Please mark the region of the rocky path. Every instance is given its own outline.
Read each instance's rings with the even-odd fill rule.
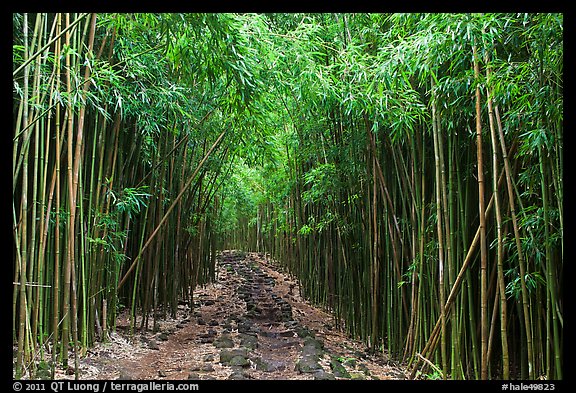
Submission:
[[[385,354],[370,353],[361,343],[347,338],[345,334],[334,329],[330,315],[312,306],[299,296],[296,281],[277,271],[262,254],[225,251],[218,257],[217,282],[195,291],[193,309],[186,305],[180,305],[178,319],[162,321],[156,329],[130,338],[122,333],[113,334],[109,343],[97,345],[80,363],[81,379],[165,379],[169,380],[188,379],[198,380],[215,379],[405,379],[406,375],[403,369],[389,360]],[[118,320],[118,325],[121,329],[127,321]]]

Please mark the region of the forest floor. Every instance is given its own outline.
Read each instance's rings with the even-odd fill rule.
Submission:
[[[278,271],[263,254],[225,251],[218,257],[216,282],[194,290],[194,305],[179,304],[177,317],[160,321],[157,328],[128,336],[128,318],[122,315],[117,321],[117,329],[106,343],[98,343],[80,360],[79,379],[201,380],[219,379],[406,379],[407,372],[384,353],[369,351],[365,345],[348,337],[334,327],[334,318],[328,313],[313,306],[299,295],[297,282],[289,276]],[[75,377],[63,370],[56,374],[56,379],[71,379]]]

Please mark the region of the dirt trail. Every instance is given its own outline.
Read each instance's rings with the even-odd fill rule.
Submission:
[[[218,379],[406,379],[405,370],[391,362],[385,354],[372,354],[361,343],[347,338],[345,334],[334,329],[331,316],[302,299],[298,293],[297,282],[276,270],[262,254],[225,251],[218,258],[216,283],[197,289],[194,294],[195,303],[192,312],[187,305],[180,305],[177,319],[162,321],[156,332],[149,331],[130,338],[120,332],[127,321],[120,319],[118,332],[113,334],[109,343],[97,345],[80,363],[80,379],[165,379],[169,380],[188,379],[195,380]],[[62,373],[58,378],[72,378]]]

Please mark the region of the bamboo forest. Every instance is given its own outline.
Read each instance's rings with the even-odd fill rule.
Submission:
[[[12,288],[13,379],[266,379],[563,380],[563,13],[13,13]]]

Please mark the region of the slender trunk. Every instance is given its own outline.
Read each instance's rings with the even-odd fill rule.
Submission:
[[[66,89],[68,97],[67,108],[68,123],[67,124],[67,171],[68,207],[70,214],[67,220],[67,232],[66,257],[63,274],[63,296],[62,309],[63,315],[61,355],[63,364],[66,368],[68,364],[68,351],[70,318],[69,314],[70,304],[70,289],[71,271],[73,263],[74,242],[75,238],[73,226],[72,214],[73,206],[75,202],[72,190],[73,190],[73,120],[74,118],[72,101],[71,72],[71,64],[70,53],[68,50],[65,57],[66,71]],[[67,47],[70,47],[71,43],[70,31],[67,31],[65,37]],[[70,15],[67,13],[65,18],[67,28],[70,24]]]
[[[545,251],[546,269],[547,303],[547,310],[551,316],[551,331],[547,333],[548,338],[548,342],[553,341],[550,350],[554,353],[554,373],[549,373],[549,377],[556,379],[562,379],[562,367],[561,358],[560,337],[558,323],[558,312],[556,286],[556,270],[555,261],[552,253],[549,229],[549,215],[548,188],[546,180],[547,166],[546,159],[543,152],[543,147],[539,145],[538,153],[539,153],[542,199],[544,219],[543,223],[544,227]],[[547,322],[547,329],[549,329],[550,323]]]
[[[497,225],[497,263],[498,285],[500,300],[500,327],[502,351],[502,364],[503,370],[502,379],[509,380],[509,359],[507,329],[507,324],[506,287],[504,277],[503,259],[504,259],[502,222],[499,193],[497,185],[498,169],[497,143],[491,94],[488,94],[487,104],[488,104],[489,123],[491,139],[492,153],[492,171],[494,195],[494,206]],[[490,69],[487,65],[486,74],[487,79],[490,80]],[[488,63],[488,58],[485,62]]]
[[[481,228],[479,226],[469,247],[459,272],[450,291],[444,307],[446,314],[448,318],[452,304],[455,300],[460,288],[460,286],[468,272],[467,270],[468,266],[472,261],[472,257],[478,246],[481,232]],[[438,319],[432,331],[428,340],[421,353],[424,356],[428,356],[428,354],[433,353],[438,341],[438,336],[441,326],[441,318]],[[409,378],[414,379],[420,363],[418,360],[414,365]],[[494,197],[492,196],[486,208],[486,214],[489,213],[493,205]],[[502,171],[498,180],[498,186],[499,188],[504,178],[504,172]],[[514,145],[510,148],[513,149]]]
[[[502,155],[504,163],[504,168],[506,176],[507,192],[510,209],[510,214],[513,226],[516,247],[518,255],[518,262],[520,273],[521,294],[522,302],[522,307],[527,348],[527,359],[530,379],[535,379],[534,360],[534,354],[529,306],[529,296],[526,281],[526,265],[523,251],[521,243],[521,235],[516,214],[514,196],[515,194],[512,182],[512,170],[511,170],[501,121],[498,106],[495,106],[495,115],[498,127],[498,133]]]
[[[53,280],[53,293],[52,298],[53,302],[52,317],[52,367],[51,371],[53,379],[55,375],[56,357],[56,351],[59,334],[59,316],[60,306],[59,302],[60,294],[60,206],[61,202],[60,187],[61,183],[60,174],[61,140],[60,131],[61,127],[60,120],[61,116],[60,111],[60,105],[57,105],[55,112],[55,127],[56,135],[55,158],[55,175],[56,179],[55,184],[55,214],[54,257]],[[56,68],[58,75],[60,72],[60,56],[61,40],[57,39],[55,48]],[[61,19],[62,15],[58,12],[57,17],[57,26],[56,35],[61,30]],[[54,90],[59,91],[60,81],[60,77],[56,77],[56,89]]]
[[[437,223],[438,249],[439,305],[441,322],[441,348],[442,372],[444,379],[446,379],[448,370],[446,346],[446,314],[444,308],[445,301],[444,282],[444,241],[442,221],[442,198],[441,200],[442,192],[441,169],[440,156],[439,137],[435,97],[433,94],[432,101],[432,128],[434,142],[435,174],[436,215]],[[434,84],[432,81],[432,87],[434,90]]]
[[[480,240],[481,263],[480,268],[480,292],[481,314],[480,331],[481,329],[481,379],[488,379],[488,361],[487,357],[488,341],[488,307],[487,276],[488,258],[486,234],[484,191],[485,186],[483,168],[482,137],[481,108],[481,104],[479,79],[480,71],[476,46],[473,44],[473,52],[474,72],[476,83],[476,133],[477,155],[477,175],[479,200]]]
[[[38,188],[39,183],[38,174],[39,153],[40,145],[40,137],[42,133],[40,126],[40,122],[36,122],[33,132],[34,134],[34,153],[33,160],[34,164],[33,168],[32,187],[32,196],[31,217],[33,217],[31,232],[31,236],[29,249],[31,250],[29,260],[30,269],[28,274],[32,282],[40,269],[36,266],[37,262],[37,248],[36,244],[37,224]],[[39,286],[29,288],[28,298],[32,305],[30,308],[32,315],[30,316],[32,325],[31,332],[32,337],[38,337],[38,301],[40,297],[41,289]],[[36,62],[35,70],[33,94],[36,98],[34,103],[36,107],[40,106],[41,99],[40,84],[40,76],[41,60],[39,57]],[[35,36],[38,36],[39,43],[42,35],[42,29],[43,23],[41,23],[43,14],[38,14],[36,20]],[[32,347],[37,342],[34,338],[31,343]],[[32,42],[36,41],[35,37]]]
[[[90,13],[86,13],[79,16],[72,24],[68,24],[66,28],[55,36],[54,38],[47,43],[40,49],[34,54],[29,56],[27,60],[15,70],[13,72],[13,77],[16,75],[38,56],[42,54],[46,49],[50,47],[51,44],[57,41],[66,33],[66,34],[84,19]]]
[[[27,202],[28,197],[27,193],[28,187],[28,159],[26,150],[24,156],[22,171],[22,186],[20,226],[20,233],[15,233],[14,239],[20,239],[19,246],[20,250],[18,259],[20,268],[19,294],[19,314],[18,337],[18,348],[16,370],[16,378],[19,379],[23,376],[24,368],[25,346],[27,311],[26,306],[27,246],[26,242],[27,232],[27,213],[28,209]],[[23,116],[23,127],[27,129],[28,121],[28,66],[24,69]],[[25,47],[24,50],[24,60],[28,55],[28,14],[25,13],[23,26]],[[29,138],[29,130],[25,130],[24,141]],[[15,226],[16,231],[19,226]]]
[[[371,208],[372,214],[372,243],[371,290],[372,303],[371,316],[371,337],[372,347],[376,349],[376,337],[378,337],[378,330],[377,326],[378,318],[378,304],[379,276],[378,253],[378,233],[377,200],[376,185],[377,181],[376,176],[376,162],[375,151],[372,151],[372,179],[373,183],[372,188],[372,204]]]
[[[133,262],[118,285],[118,290],[124,285],[129,275],[136,266],[144,250],[148,247],[163,225],[166,221],[172,211],[189,188],[206,161],[223,138],[225,136],[226,130],[220,134],[220,135],[205,155],[204,157],[198,165],[196,169],[178,195],[174,200],[148,239],[140,250],[138,255]]]

